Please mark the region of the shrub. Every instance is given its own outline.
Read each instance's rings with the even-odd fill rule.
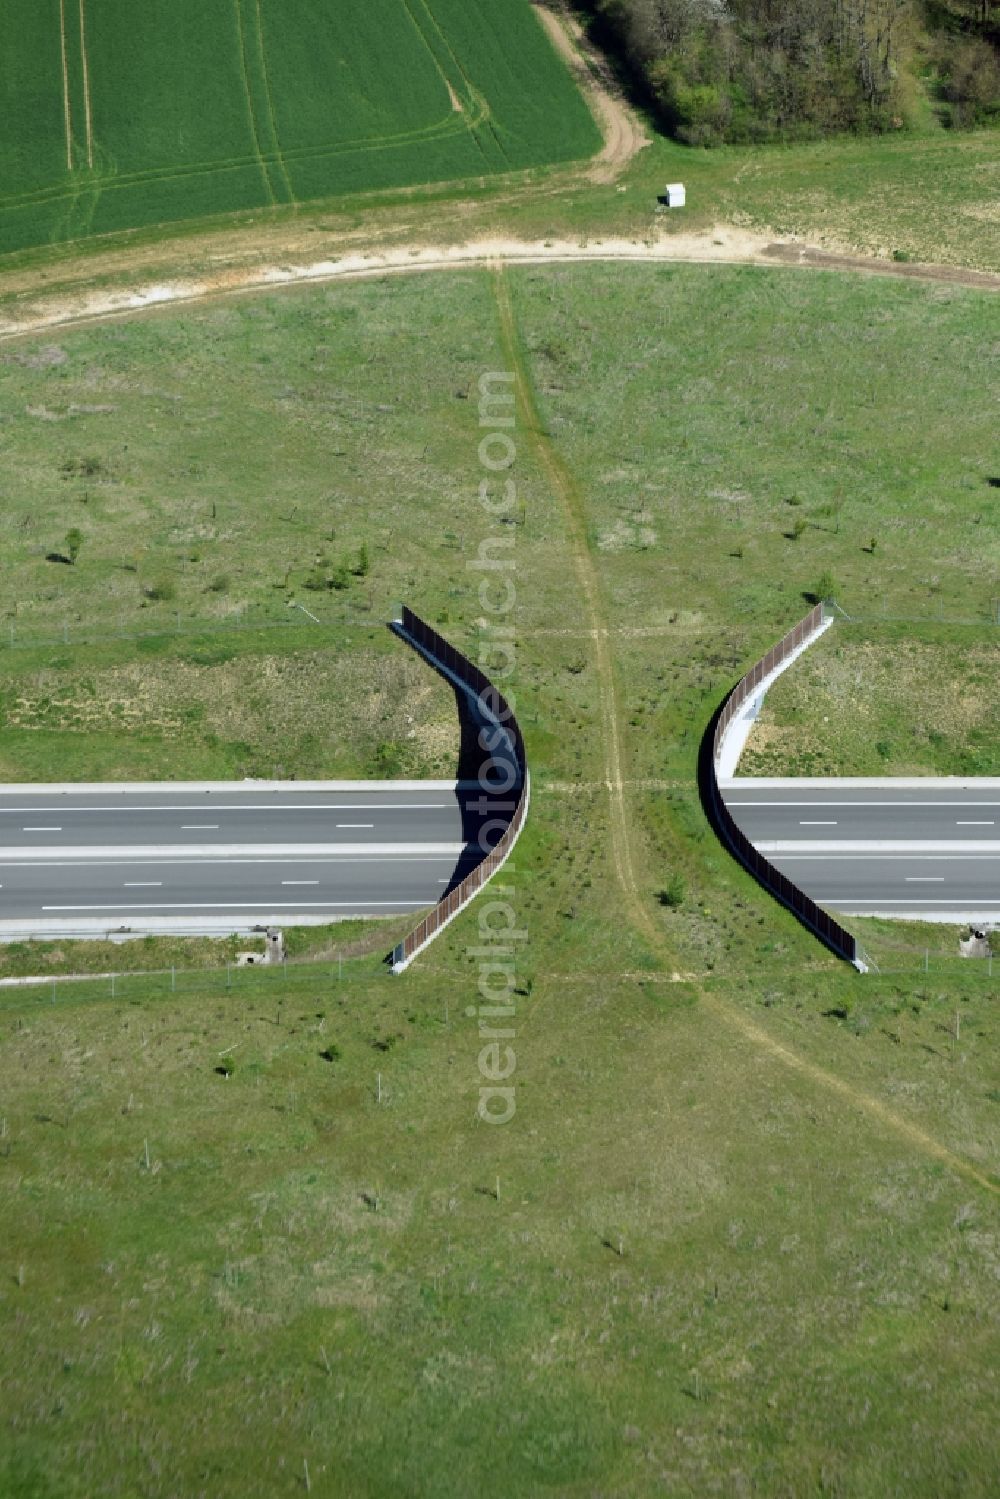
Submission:
[[[663,888],[658,893],[657,899],[661,905],[668,908],[675,909],[682,905],[687,895],[686,883],[680,873],[674,873]]]
[[[69,459],[64,461],[61,466],[61,471],[65,477],[96,477],[103,472],[103,465],[101,460],[94,456],[87,456],[79,459]]]
[[[144,590],[145,595],[148,599],[159,602],[172,602],[176,597],[176,586],[171,579],[165,578],[146,586]]]
[[[395,741],[381,741],[377,747],[373,758],[376,777],[386,779],[390,779],[398,776],[402,767],[402,753],[401,746]]]

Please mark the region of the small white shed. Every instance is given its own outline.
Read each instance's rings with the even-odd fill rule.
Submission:
[[[685,206],[686,197],[684,185],[680,183],[666,184],[663,199],[669,209]]]

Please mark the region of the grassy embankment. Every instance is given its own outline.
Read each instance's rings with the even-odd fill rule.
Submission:
[[[847,764],[853,776],[951,775],[960,776],[996,775],[1000,769],[1000,699],[997,692],[997,657],[1000,631],[983,626],[921,627],[914,636],[912,623],[882,624],[876,619],[868,623],[840,623],[804,661],[801,671],[785,675],[769,694],[740,764],[741,773],[759,775],[838,775]],[[825,740],[831,723],[839,723],[832,745]]]

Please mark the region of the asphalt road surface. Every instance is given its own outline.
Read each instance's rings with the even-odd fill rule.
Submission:
[[[820,904],[836,912],[967,921],[1000,919],[1000,781],[909,782],[775,781],[739,777],[722,784],[723,797],[738,826],[774,864]]]
[[[241,930],[259,923],[387,915],[419,910],[432,904],[482,856],[475,845],[483,819],[499,809],[474,790],[447,783],[396,786],[379,783],[349,792],[338,786],[263,788],[238,784],[205,788],[166,786],[0,790],[0,929],[65,933],[110,929]]]

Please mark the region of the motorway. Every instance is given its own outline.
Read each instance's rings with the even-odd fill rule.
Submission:
[[[484,814],[478,789],[450,782],[384,783],[240,783],[186,786],[175,783],[126,787],[0,788],[0,932],[3,936],[117,930],[210,932],[295,921],[324,922],[347,916],[381,916],[416,911],[433,904],[480,856],[474,845]]]
[[[833,912],[953,921],[1000,921],[1000,779],[855,780],[767,779],[736,777],[720,782],[724,800],[738,826],[770,861],[816,901]]]
[[[417,911],[431,905],[479,859],[476,843],[484,816],[509,812],[506,801],[484,804],[475,784],[447,782],[258,783],[0,788],[0,937],[121,931],[238,932],[263,924],[326,922],[349,916],[385,916]],[[988,922],[1000,920],[1000,779],[933,781],[766,780],[739,777],[721,782],[723,796],[739,826],[770,860],[824,907],[836,912]]]

